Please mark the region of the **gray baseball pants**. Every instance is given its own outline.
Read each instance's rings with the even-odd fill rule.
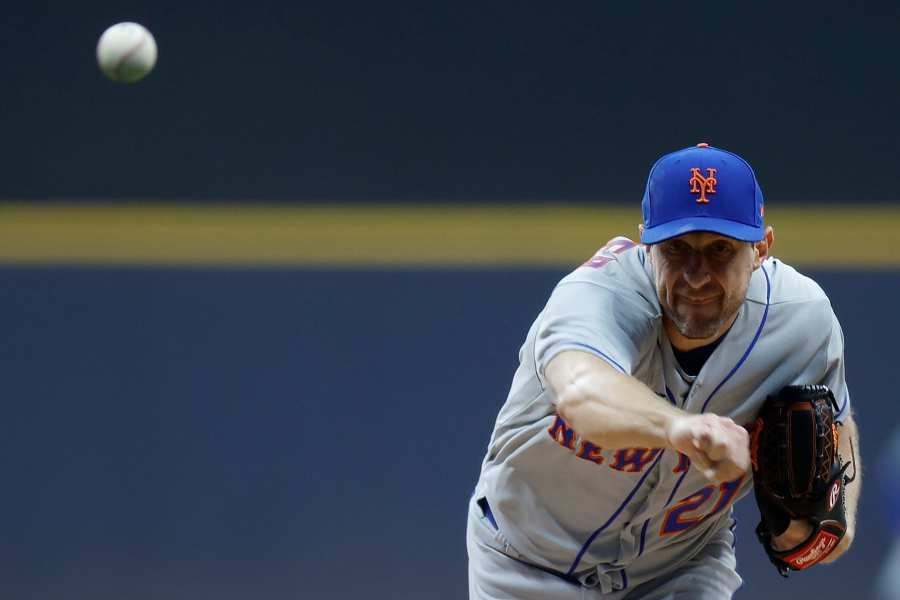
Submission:
[[[735,569],[735,560],[730,548],[721,548],[722,542],[709,543],[701,553],[680,567],[629,589],[605,593],[600,587],[587,587],[575,584],[517,559],[518,553],[484,515],[473,498],[470,504],[467,529],[469,596],[470,600],[729,600],[743,582]]]

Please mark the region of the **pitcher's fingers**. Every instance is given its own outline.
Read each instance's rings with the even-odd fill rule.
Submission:
[[[718,482],[723,481],[718,475],[716,470],[711,468],[701,470],[705,478],[709,480],[714,482]]]
[[[704,423],[698,423],[692,432],[692,442],[695,448],[704,453],[708,451],[712,438],[712,429],[708,423],[702,422]]]
[[[696,453],[690,457],[691,460],[694,465],[703,472],[713,469],[713,464],[704,453]]]
[[[697,449],[706,454],[709,459],[713,461],[721,460],[724,456],[723,445],[727,448],[728,440],[727,434],[719,427],[707,424],[703,424],[706,426],[698,428],[695,432],[694,442]]]
[[[733,460],[737,468],[741,469],[742,472],[747,472],[751,466],[751,459],[749,449],[741,446],[735,453]]]
[[[733,441],[722,431],[714,431],[711,433],[709,445],[707,449],[707,456],[714,462],[722,460],[728,457],[731,450],[734,445]]]
[[[718,463],[714,463],[710,469],[712,476],[707,475],[707,478],[717,482],[732,481],[742,476],[746,472],[741,467],[729,461],[722,461]]]

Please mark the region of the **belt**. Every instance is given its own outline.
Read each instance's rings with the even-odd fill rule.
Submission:
[[[599,582],[599,577],[596,570],[591,570],[580,577],[576,577],[551,568],[528,562],[507,554],[510,558],[528,566],[535,568],[564,580],[572,585],[588,587],[592,588],[597,586]],[[476,501],[483,513],[495,530],[500,531],[486,498],[482,497]]]

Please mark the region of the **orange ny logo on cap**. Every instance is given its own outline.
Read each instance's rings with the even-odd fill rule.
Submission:
[[[706,196],[707,193],[712,194],[716,193],[715,187],[718,182],[715,176],[716,172],[716,168],[707,168],[707,177],[703,177],[700,173],[700,168],[691,168],[691,178],[689,181],[691,188],[690,193],[699,193],[700,197],[697,199],[697,203],[708,203],[709,201]]]

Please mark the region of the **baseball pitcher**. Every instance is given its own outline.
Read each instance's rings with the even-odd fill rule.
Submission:
[[[743,582],[735,569],[733,503],[754,488],[762,519],[757,530],[762,548],[782,575],[833,560],[847,550],[853,538],[860,481],[855,427],[844,372],[842,331],[826,295],[815,282],[770,255],[775,232],[764,224],[763,195],[750,165],[734,153],[701,144],[660,157],[651,169],[642,203],[641,244],[617,237],[559,283],[527,334],[506,403],[500,410],[469,509],[467,536],[470,599],[729,599]]]

